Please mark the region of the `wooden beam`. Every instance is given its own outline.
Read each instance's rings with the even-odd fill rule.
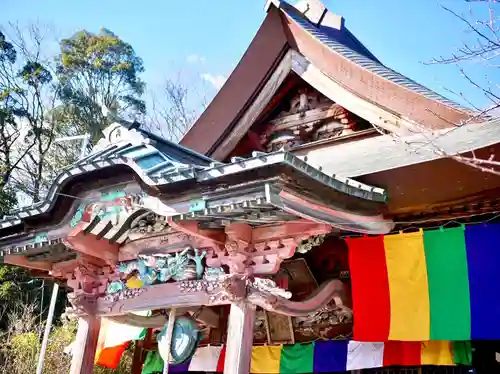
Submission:
[[[346,110],[337,104],[328,104],[318,108],[308,110],[302,113],[287,115],[268,122],[272,126],[265,132],[270,133],[277,131],[285,130],[291,127],[301,126],[311,122],[322,120],[339,118]]]
[[[73,354],[70,371],[70,374],[93,374],[94,363],[100,328],[100,319],[95,317],[86,316],[79,319],[76,339],[73,348]]]
[[[120,244],[116,243],[112,244],[106,239],[99,239],[96,235],[90,234],[86,234],[78,228],[68,235],[66,239],[67,244],[73,249],[79,252],[105,261],[106,263],[114,266],[118,261],[118,256]]]
[[[132,298],[126,298],[116,301],[103,298],[99,298],[96,303],[95,314],[99,316],[107,316],[120,315],[135,311],[139,311],[168,308],[173,307],[193,307],[203,305],[221,305],[230,304],[229,300],[223,299],[211,298],[209,293],[202,291],[183,291],[180,287],[181,281],[174,283],[168,283],[151,286],[140,289],[139,294]],[[213,294],[216,295],[219,290],[215,288]]]
[[[3,262],[6,264],[18,266],[34,270],[49,271],[52,269],[52,265],[50,262],[40,261],[29,261],[25,256],[21,255],[5,255],[3,258]]]
[[[252,103],[245,111],[234,127],[230,134],[222,142],[216,149],[211,156],[212,158],[221,160],[225,158],[236,146],[238,143],[248,131],[255,121],[265,108],[268,103],[276,93],[281,85],[289,74],[291,70],[292,55],[291,50],[289,50],[278,65],[266,83]]]
[[[298,149],[294,154],[304,159],[313,167],[320,168],[326,174],[352,178],[356,177],[444,158],[448,155],[462,154],[494,145],[500,143],[500,118],[478,124],[468,124],[456,128],[438,131],[433,133],[421,133],[403,137],[398,142],[391,136],[380,136],[347,143],[325,145],[325,147]],[[443,150],[445,155],[441,154],[438,150]]]
[[[333,230],[331,225],[313,222],[303,219],[305,220],[289,221],[286,223],[270,227],[257,227],[253,229],[252,236],[252,242],[254,243],[265,242],[273,240],[277,240],[286,238],[303,237],[319,235],[323,235]]]
[[[174,229],[186,234],[202,240],[217,246],[220,245],[224,245],[226,238],[225,234],[217,230],[203,229],[198,228],[198,221],[192,220],[176,221],[169,217],[168,216],[167,221],[169,226]]]
[[[224,374],[246,374],[250,372],[250,368],[252,352],[253,333],[256,309],[255,306],[244,302],[233,303],[230,310],[229,319]]]
[[[302,55],[298,52],[292,50],[292,70],[297,74],[305,81],[328,98],[360,117],[388,131],[399,134],[408,134],[412,130],[416,130],[416,124],[406,119],[395,113],[392,113],[366,100],[351,92],[336,82],[316,67]]]

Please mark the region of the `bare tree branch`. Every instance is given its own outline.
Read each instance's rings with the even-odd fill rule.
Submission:
[[[185,83],[180,73],[178,73],[176,79],[166,78],[161,95],[151,94],[152,98],[152,103],[147,120],[146,125],[151,131],[159,134],[164,137],[173,141],[179,141],[195,121],[201,112],[206,108],[208,100],[205,92],[200,92],[199,82]]]

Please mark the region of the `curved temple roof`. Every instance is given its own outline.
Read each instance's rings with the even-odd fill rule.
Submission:
[[[359,116],[389,131],[404,135],[416,125],[420,131],[445,129],[470,121],[476,113],[472,109],[454,102],[383,64],[344,25],[343,18],[331,12],[318,0],[304,0],[294,7],[285,1],[268,0],[266,18],[238,64],[210,104],[181,140],[181,144],[222,160],[230,153],[246,131],[237,128],[243,123],[245,128],[250,127],[262,112],[261,101],[269,102],[273,96],[274,84],[280,84],[284,76],[292,71],[296,73],[312,87]],[[291,70],[286,58],[289,51],[296,52],[309,62],[316,72],[307,74],[295,70],[293,58]],[[372,117],[381,119],[382,124],[370,116],[366,117],[365,103],[370,108],[369,112],[378,113]],[[326,85],[337,88],[325,93]],[[341,97],[343,90],[349,99]],[[396,120],[395,126],[388,125]],[[232,138],[229,146],[227,138]],[[255,105],[257,96],[259,105]],[[315,82],[310,81],[314,75]]]
[[[64,170],[54,181],[46,198],[33,206],[13,211],[0,222],[0,247],[6,248],[19,235],[26,239],[25,227],[32,227],[31,223],[39,217],[52,217],[60,197],[68,197],[64,188],[71,181],[96,171],[111,171],[124,166],[133,171],[146,192],[160,191],[159,200],[167,203],[173,197],[181,199],[203,198],[210,203],[220,199],[221,194],[243,195],[243,189],[258,188],[269,205],[297,216],[327,223],[342,229],[365,232],[378,232],[392,230],[392,223],[384,220],[380,214],[387,198],[384,190],[357,182],[348,178],[327,175],[288,152],[258,153],[247,159],[236,158],[225,164],[216,161],[136,127],[127,127],[116,122],[104,130],[104,138],[99,141],[92,153]],[[180,220],[188,213],[190,218],[213,215],[219,203],[207,204],[197,214],[190,211],[178,211]],[[35,228],[44,225],[54,227],[58,222],[48,223],[49,219],[42,223],[38,222]],[[106,183],[101,176],[101,185]],[[319,207],[325,208],[320,212]]]
[[[394,83],[424,96],[432,100],[435,100],[462,111],[468,112],[472,110],[463,106],[453,101],[448,99],[398,72],[384,65],[356,39],[356,42],[345,42],[349,39],[351,34],[347,28],[343,27],[339,30],[320,25],[316,26],[303,17],[297,14],[296,8],[284,1],[280,1],[278,6],[291,18],[314,37],[335,52],[339,54],[363,68],[377,75]]]

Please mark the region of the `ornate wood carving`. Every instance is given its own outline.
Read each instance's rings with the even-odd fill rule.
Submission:
[[[250,302],[261,307],[266,310],[275,312],[281,314],[298,317],[301,316],[308,316],[320,309],[325,307],[333,300],[339,308],[345,308],[346,312],[349,308],[344,306],[345,295],[344,286],[340,280],[331,280],[322,284],[315,293],[305,300],[301,301],[292,301],[268,292],[264,292],[250,288],[247,297]]]
[[[356,131],[371,127],[367,122],[361,120],[343,107],[333,102],[321,94],[317,91],[306,86],[299,88],[290,101],[289,105],[290,109],[282,111],[277,117],[266,123],[266,130],[261,136],[261,143],[267,152],[276,151],[283,148],[287,148],[314,141],[350,134]]]
[[[318,235],[325,234],[331,231],[331,226],[307,221],[293,221],[274,226],[253,228],[243,223],[230,224],[226,228],[227,240],[224,251],[213,249],[207,251],[207,265],[214,267],[228,265],[231,273],[264,274],[273,274],[277,272],[282,261],[293,256],[297,247],[302,240],[312,235]]]

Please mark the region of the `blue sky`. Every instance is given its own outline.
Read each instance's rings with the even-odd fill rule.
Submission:
[[[102,27],[106,27],[130,43],[144,60],[146,71],[144,78],[151,88],[159,87],[165,77],[176,73],[180,69],[187,69],[216,83],[229,74],[245,50],[265,16],[263,0],[219,0],[215,1],[197,0],[187,1],[145,0],[139,1],[119,0],[89,0],[85,1],[51,0],[0,0],[0,26],[10,21],[25,24],[36,21],[55,26],[61,36],[70,36],[74,31],[84,28],[90,31],[97,31]],[[467,36],[463,31],[465,26],[441,8],[440,4],[451,7],[459,12],[467,12],[468,4],[461,0],[323,0],[329,9],[345,17],[347,27],[386,65],[445,95],[450,96],[445,88],[464,93],[479,105],[483,106],[489,103],[462,78],[455,66],[427,66],[421,63],[441,54],[449,55]],[[481,64],[471,65],[471,73],[482,78],[487,73]],[[493,81],[500,77],[498,73],[488,76]]]

